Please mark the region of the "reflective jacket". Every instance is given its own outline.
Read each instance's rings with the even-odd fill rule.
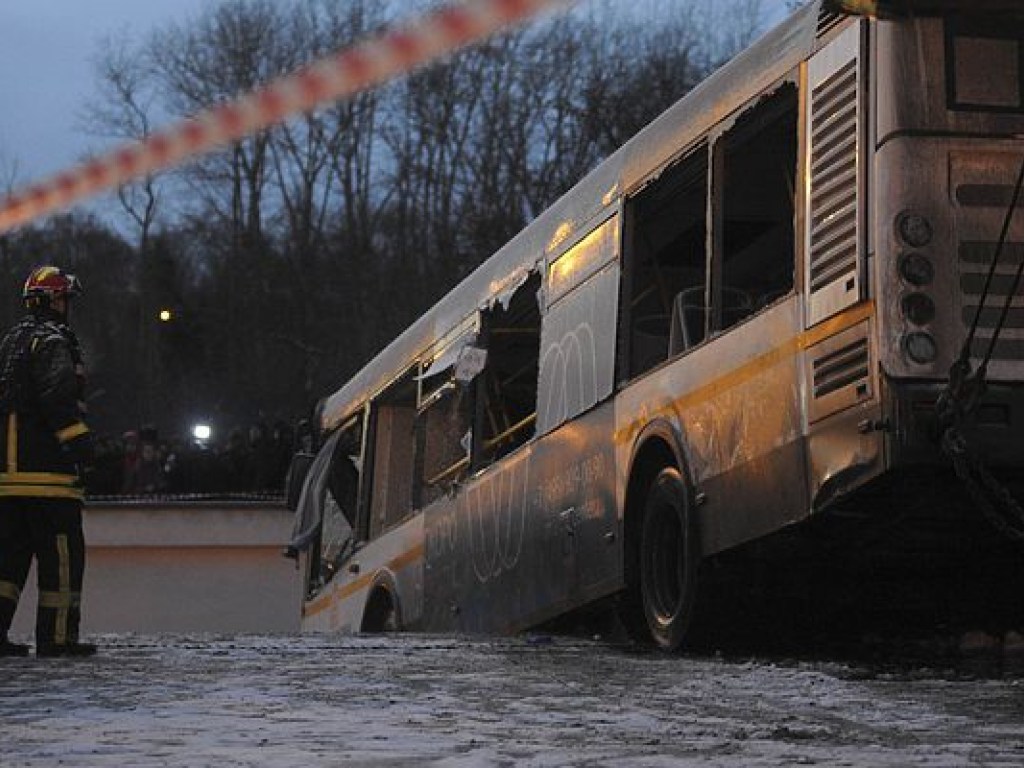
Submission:
[[[34,497],[82,499],[84,495],[79,468],[91,459],[91,436],[84,420],[84,366],[77,339],[69,328],[50,317],[29,315],[16,325],[0,343],[0,497]]]

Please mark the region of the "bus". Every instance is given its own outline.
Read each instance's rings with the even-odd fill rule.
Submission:
[[[937,537],[951,492],[942,477],[971,487],[970,515],[1000,535],[970,537],[970,545],[1005,554],[1001,540],[1020,531],[1015,479],[1024,467],[1024,307],[1015,279],[1024,260],[1024,215],[1017,213],[1024,156],[1024,10],[1003,0],[907,0],[890,4],[819,0],[803,6],[640,131],[424,314],[318,408],[319,449],[291,484],[297,518],[293,546],[305,575],[301,623],[305,630],[515,633],[596,605],[614,605],[628,627],[666,650],[687,647],[710,563],[792,531],[812,542],[855,536],[885,540],[899,525]],[[966,540],[951,527],[950,547]]]

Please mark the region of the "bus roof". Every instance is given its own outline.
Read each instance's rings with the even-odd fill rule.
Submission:
[[[444,336],[478,310],[493,304],[514,288],[551,253],[560,252],[552,243],[567,247],[589,231],[590,226],[615,210],[619,198],[652,178],[753,97],[775,84],[812,53],[815,44],[820,0],[804,6],[717,71],[653,121],[598,166],[426,312],[328,399],[323,410],[321,427],[328,432],[361,407],[363,403],[401,375]]]

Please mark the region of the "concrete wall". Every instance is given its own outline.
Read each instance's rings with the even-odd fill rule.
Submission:
[[[297,632],[300,621],[301,578],[294,561],[280,555],[290,536],[293,513],[274,503],[152,503],[86,506],[84,517],[87,557],[83,593],[82,634],[125,633],[238,633]],[[11,630],[12,637],[28,638],[33,634],[36,597],[34,565]]]

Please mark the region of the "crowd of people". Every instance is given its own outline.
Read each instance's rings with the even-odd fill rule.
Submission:
[[[164,440],[156,428],[148,426],[113,437],[100,437],[95,440],[95,458],[85,477],[86,491],[92,496],[111,496],[219,494],[278,494],[283,491],[285,478],[292,457],[308,428],[307,422],[301,422],[296,426],[280,421],[270,426],[260,421],[246,428],[232,428],[223,440],[202,440],[174,435]]]

